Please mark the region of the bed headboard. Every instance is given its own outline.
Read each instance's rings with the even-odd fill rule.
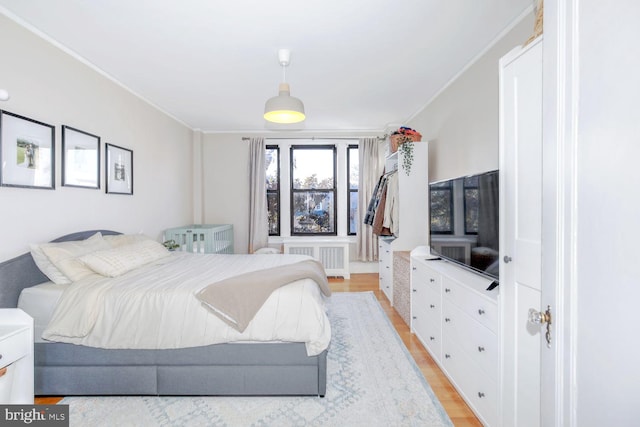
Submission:
[[[50,280],[38,269],[30,253],[26,253],[4,262],[0,263],[0,308],[16,308],[21,290]],[[93,235],[97,232],[101,232],[104,235],[109,235],[122,234],[117,232],[108,230],[92,230],[73,233],[60,237],[51,242],[60,242],[78,240],[83,240]]]

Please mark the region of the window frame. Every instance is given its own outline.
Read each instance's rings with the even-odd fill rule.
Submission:
[[[292,144],[289,149],[289,180],[290,198],[289,210],[290,222],[289,227],[291,236],[338,236],[337,206],[338,204],[337,183],[337,146],[333,144],[312,145]],[[301,193],[308,193],[311,192],[333,193],[333,232],[325,232],[305,233],[294,231],[294,219],[295,215],[294,204],[294,194]],[[331,189],[294,189],[294,151],[299,150],[328,150],[329,148],[332,152],[333,163],[332,168],[333,177]]]
[[[351,180],[351,149],[355,150],[356,154],[359,156],[359,144],[348,144],[346,151],[346,165],[347,169],[346,180],[346,187],[347,195],[346,204],[347,202],[346,210],[346,214],[347,236],[356,236],[359,230],[359,221],[355,220],[355,230],[352,232],[350,228],[351,220],[350,216],[351,206],[351,193],[357,193],[359,198],[359,182],[356,189],[352,189],[350,184]]]
[[[280,156],[280,146],[275,144],[269,144],[265,146],[265,157],[266,155],[266,150],[276,150],[276,154],[275,158],[276,162],[277,190],[270,190],[267,185],[267,182],[265,182],[266,195],[267,201],[267,213],[269,213],[269,206],[268,202],[269,198],[269,194],[275,194],[277,202],[277,233],[272,233],[271,230],[270,224],[268,221],[268,230],[269,236],[281,236],[281,224],[282,226],[281,217],[281,179]]]

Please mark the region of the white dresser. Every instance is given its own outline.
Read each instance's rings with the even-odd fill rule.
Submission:
[[[492,280],[463,269],[451,263],[440,260],[431,260],[426,248],[420,247],[411,252],[411,328],[471,408],[485,425],[498,425],[499,381],[499,371],[500,367],[498,289],[487,291]]]
[[[21,310],[13,309],[0,309],[0,374],[0,404],[34,404],[34,353],[33,319]]]

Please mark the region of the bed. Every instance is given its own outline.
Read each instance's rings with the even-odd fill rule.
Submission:
[[[35,395],[315,395],[323,397],[326,391],[327,336],[328,320],[323,310],[323,316],[316,315],[321,323],[325,323],[314,336],[315,342],[300,342],[276,336],[272,341],[247,339],[235,332],[229,332],[233,342],[219,342],[208,344],[197,341],[182,340],[183,326],[175,343],[160,343],[161,348],[152,348],[158,344],[143,343],[139,348],[114,348],[112,343],[100,343],[101,347],[86,344],[83,339],[67,342],[55,342],[39,339],[35,343]],[[38,267],[30,252],[0,264],[0,308],[17,307],[22,292],[26,289],[25,294],[43,292],[59,297],[62,293]],[[121,234],[108,230],[92,230],[63,236],[51,242],[84,241],[99,232],[103,236],[115,236]],[[287,255],[209,255],[213,257],[256,257],[269,264]],[[51,331],[45,320],[36,319],[36,337],[42,332],[50,338],[56,336],[57,330]],[[62,302],[58,300],[55,311],[51,305],[43,310],[55,320]],[[221,319],[198,302],[199,308],[188,309],[190,313],[198,310],[209,311],[206,318]],[[157,327],[162,331],[172,328],[173,322],[165,322]],[[283,291],[300,285],[300,281],[282,287]],[[187,324],[185,328],[199,329],[198,323]],[[92,325],[86,329],[101,329],[104,325]],[[256,329],[252,321],[246,331]],[[192,258],[210,256],[189,254]],[[73,283],[75,288],[83,279]],[[27,303],[27,311],[34,305]],[[170,334],[162,333],[162,339]]]

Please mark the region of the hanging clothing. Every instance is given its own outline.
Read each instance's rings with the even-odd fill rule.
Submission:
[[[383,174],[379,179],[369,203],[368,207],[367,212],[364,218],[364,224],[373,225],[374,217],[380,201],[383,190],[386,184],[386,174]]]
[[[384,214],[383,227],[389,229],[390,233],[395,236],[398,236],[399,232],[399,209],[398,192],[399,194],[398,178],[397,174],[388,176],[386,188],[386,196]]]
[[[372,224],[373,228],[372,232],[377,235],[381,235],[383,231],[384,214],[385,210],[386,201],[387,193],[386,189],[388,182],[388,178],[384,183],[384,187],[381,192],[381,197],[376,210],[375,211],[374,219]]]
[[[372,225],[372,232],[379,236],[387,236],[396,235],[399,228],[398,219],[398,184],[397,171],[392,171],[386,173],[381,176],[376,186],[376,190],[369,203],[367,214],[365,217],[365,224]]]

